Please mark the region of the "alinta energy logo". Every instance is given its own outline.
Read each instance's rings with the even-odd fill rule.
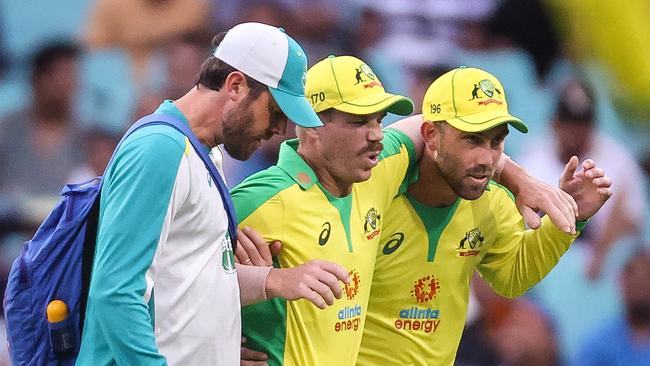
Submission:
[[[484,99],[478,101],[478,105],[487,105],[493,103],[499,105],[504,104],[502,100],[503,96],[502,92],[497,88],[494,85],[491,80],[485,79],[475,83],[471,93],[471,97],[470,101],[477,99]],[[493,98],[495,95],[498,99]],[[487,97],[487,100],[482,98]],[[479,91],[482,92],[480,96]]]
[[[427,333],[435,332],[440,324],[440,310],[424,305],[424,307],[416,306],[400,309],[398,315],[394,322],[395,329],[402,331],[415,331]],[[440,282],[432,275],[427,275],[415,281],[411,294],[418,304],[424,304],[435,298],[439,292],[440,288]]]
[[[365,218],[364,229],[366,239],[371,240],[380,234],[381,216],[375,208],[371,208],[367,213]]]
[[[358,303],[351,306],[346,306],[337,312],[337,320],[334,325],[334,329],[336,332],[349,331],[359,331],[362,312],[362,307]],[[350,277],[350,283],[344,285],[344,290],[347,300],[353,300],[359,292],[361,282],[359,273],[354,268],[348,272]]]
[[[438,280],[432,275],[427,275],[415,281],[413,288],[410,293],[413,298],[420,304],[425,303],[435,298],[438,293],[440,289],[440,284]]]
[[[359,273],[354,269],[348,272],[350,277],[350,283],[344,285],[344,289],[346,296],[348,300],[353,300],[359,292],[360,284],[361,282]]]

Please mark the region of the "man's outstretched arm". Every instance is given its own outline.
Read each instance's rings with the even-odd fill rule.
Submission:
[[[510,190],[516,197],[517,208],[522,215],[528,227],[535,229],[540,227],[540,219],[537,212],[543,211],[560,230],[567,233],[575,233],[575,224],[577,213],[577,206],[574,199],[570,195],[558,188],[553,187],[538,180],[503,153],[496,165],[494,176],[499,182]],[[421,157],[424,146],[424,140],[421,134],[420,126],[424,121],[422,115],[414,115],[392,123],[389,127],[400,131],[410,138],[413,143],[417,160]]]
[[[536,284],[550,272],[578,235],[563,232],[553,225],[548,217],[544,217],[538,230],[524,230],[522,219],[511,205],[504,205],[499,220],[499,239],[484,258],[478,268],[480,273],[495,291],[504,296],[509,297],[519,296]],[[560,187],[575,198],[580,211],[577,218],[579,231],[586,221],[597,212],[611,195],[611,181],[590,159],[582,163],[583,171],[575,173],[579,161],[574,156],[566,166],[560,181]]]
[[[513,161],[508,158],[500,175],[500,183],[506,187],[515,195],[517,208],[521,214],[527,226],[532,229],[536,229],[540,227],[541,221],[538,212],[545,212],[558,229],[565,233],[576,234],[576,220],[578,216],[578,206],[573,197],[559,188],[551,186],[537,179],[531,175],[524,169]]]

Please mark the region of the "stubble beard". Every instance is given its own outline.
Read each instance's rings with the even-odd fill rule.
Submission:
[[[243,161],[249,159],[251,155],[255,152],[255,141],[252,141],[251,131],[253,120],[252,113],[249,109],[249,101],[244,101],[241,106],[235,110],[231,110],[225,117],[222,123],[223,143],[225,149],[232,158]]]
[[[470,184],[466,183],[467,175],[470,172],[463,172],[459,171],[456,161],[448,156],[445,152],[439,150],[437,159],[434,162],[436,165],[440,175],[448,185],[454,193],[463,199],[468,200],[474,200],[479,198],[485,191],[489,182],[489,180],[482,184]]]

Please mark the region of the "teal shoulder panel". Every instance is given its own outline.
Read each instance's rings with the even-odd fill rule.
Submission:
[[[153,125],[149,126],[146,126],[132,133],[123,143],[115,158],[116,160],[120,155],[124,155],[126,146],[131,144],[135,140],[140,140],[144,137],[147,138],[137,143],[137,149],[143,153],[149,150],[154,153],[159,152],[165,154],[165,152],[155,144],[162,140],[170,140],[175,141],[178,146],[184,150],[185,150],[185,136],[173,127],[165,125]]]
[[[185,148],[184,136],[168,126],[150,126],[135,132],[122,144],[106,174],[102,189],[98,233],[84,333],[79,360],[91,359],[96,345],[109,344],[112,356],[117,363],[129,362],[145,365],[157,363],[165,359],[158,353],[152,325],[152,320],[143,299],[146,288],[145,274],[151,265],[160,237],[162,227]],[[101,339],[85,336],[89,334],[101,335]],[[123,334],[120,329],[129,329],[128,334]]]

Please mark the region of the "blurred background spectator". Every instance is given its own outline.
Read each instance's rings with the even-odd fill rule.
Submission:
[[[97,0],[92,7],[86,30],[83,36],[84,42],[89,49],[106,48],[116,47],[125,49],[129,54],[134,80],[137,86],[147,82],[149,64],[151,55],[157,48],[165,45],[181,34],[192,32],[199,32],[210,26],[210,10],[209,3],[204,0]]]
[[[103,129],[99,127],[94,127],[86,130],[82,135],[83,141],[76,147],[83,148],[84,160],[75,166],[67,178],[66,182],[82,182],[97,176],[102,175],[121,137],[121,135],[111,130]]]
[[[552,141],[538,141],[530,147],[520,161],[522,165],[534,171],[536,176],[550,184],[554,183],[563,170],[564,166],[573,155],[594,159],[616,183],[615,189],[616,193],[591,220],[589,227],[581,234],[580,241],[588,244],[591,248],[592,255],[586,271],[589,278],[594,279],[599,277],[606,257],[612,245],[623,238],[640,235],[645,221],[644,215],[647,211],[645,187],[642,170],[626,146],[598,131],[595,100],[593,90],[582,81],[574,80],[564,86],[557,99],[554,117],[550,123],[552,131]]]
[[[199,32],[187,33],[179,35],[161,48],[166,57],[166,69],[164,72],[166,79],[163,91],[163,97],[170,99],[177,99],[186,93],[189,89],[195,85],[202,63],[207,57],[209,53],[208,45],[210,44],[212,38],[212,34],[203,31]]]
[[[23,243],[55,203],[63,184],[101,174],[119,137],[130,122],[154,110],[163,99],[174,99],[193,84],[213,35],[243,21],[259,21],[283,27],[305,47],[311,65],[330,54],[351,54],[366,60],[389,91],[410,95],[418,105],[427,87],[438,75],[461,64],[487,69],[504,83],[511,112],[528,122],[530,133],[508,137],[507,152],[537,176],[553,184],[570,153],[596,160],[614,180],[614,195],[552,272],[524,298],[513,301],[500,298],[479,282],[474,285],[473,320],[469,322],[459,352],[458,365],[526,365],[589,364],[582,351],[602,339],[594,334],[612,319],[627,319],[638,336],[631,341],[619,336],[613,346],[642,351],[648,324],[629,314],[636,314],[633,290],[618,292],[619,274],[631,253],[650,241],[647,174],[650,170],[650,30],[650,1],[630,0],[625,2],[570,0],[338,0],[313,1],[299,0],[62,0],[54,2],[9,0],[0,2],[0,273],[2,277]],[[230,187],[249,175],[276,162],[279,143],[295,133],[291,126],[286,136],[275,136],[246,164],[224,155],[223,163]],[[608,364],[634,362],[619,353]],[[396,119],[388,115],[386,125]],[[649,282],[638,277],[636,284]]]
[[[466,328],[461,340],[456,361],[456,366],[488,366],[492,365],[513,366],[557,366],[561,364],[560,350],[552,320],[540,307],[527,298],[507,299],[496,294],[479,276],[475,274],[471,289],[473,295],[470,300],[470,315],[474,311],[475,315],[468,317]]]
[[[520,159],[520,163],[548,184],[555,184],[566,163],[572,155],[594,159],[607,173],[615,183],[613,196],[591,220],[585,230],[573,245],[571,249],[549,276],[531,291],[558,321],[557,329],[565,354],[574,354],[583,338],[595,327],[620,310],[621,306],[616,290],[614,274],[621,265],[620,261],[635,240],[641,236],[648,213],[645,178],[633,155],[624,142],[619,142],[599,129],[596,99],[593,89],[584,82],[576,79],[569,82],[558,93],[553,117],[550,123],[551,133],[550,138],[536,137]],[[596,307],[593,302],[596,297],[600,299]]]
[[[626,264],[620,275],[620,292],[622,296],[624,305],[623,316],[616,316],[608,319],[606,325],[586,338],[574,363],[576,366],[625,365],[646,366],[650,365],[650,253],[647,249],[635,252]]]
[[[513,300],[512,309],[501,325],[494,332],[492,336],[493,341],[504,366],[556,366],[560,365],[559,349],[554,330],[548,316],[534,303],[524,298]]]
[[[48,212],[56,196],[74,168],[83,158],[83,152],[79,147],[81,140],[78,132],[79,124],[73,110],[75,97],[78,90],[78,73],[80,49],[72,43],[50,43],[39,49],[33,56],[30,81],[32,98],[31,102],[25,107],[0,117],[0,193],[23,208],[23,204],[38,212],[33,221],[39,222],[43,212]],[[33,212],[24,212],[27,216]]]

